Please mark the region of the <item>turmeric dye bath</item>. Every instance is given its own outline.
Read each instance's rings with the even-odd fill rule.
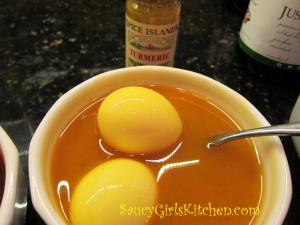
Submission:
[[[174,106],[182,121],[182,132],[180,137],[176,142],[163,151],[155,154],[147,155],[129,155],[122,153],[106,144],[101,137],[97,124],[97,111],[105,96],[101,96],[84,108],[75,116],[70,115],[70,121],[56,143],[50,164],[51,187],[57,207],[66,220],[70,222],[70,200],[77,185],[88,172],[107,161],[122,158],[133,159],[147,166],[154,175],[157,185],[157,202],[153,205],[129,205],[122,202],[117,203],[119,207],[118,215],[110,216],[119,216],[123,219],[129,220],[135,217],[144,217],[147,224],[164,225],[179,225],[186,224],[193,225],[250,224],[259,214],[259,207],[262,191],[263,176],[258,153],[251,139],[243,139],[227,143],[217,148],[207,148],[209,137],[220,133],[240,130],[244,126],[221,110],[221,106],[216,105],[205,98],[181,89],[170,87],[153,85],[148,87],[165,96]],[[101,218],[101,212],[97,215]]]

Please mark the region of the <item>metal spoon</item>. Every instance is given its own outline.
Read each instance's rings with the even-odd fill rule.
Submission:
[[[284,136],[300,136],[300,122],[296,122],[294,123],[286,124],[271,126],[253,129],[251,129],[235,132],[226,133],[218,135],[213,136],[210,143],[209,142],[208,147],[216,147],[230,141],[242,138],[273,135]]]

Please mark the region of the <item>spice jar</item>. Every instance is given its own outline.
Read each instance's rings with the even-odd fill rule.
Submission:
[[[127,0],[126,3],[126,67],[144,65],[151,65],[172,66],[173,64],[179,25],[181,6],[180,2],[177,0]]]

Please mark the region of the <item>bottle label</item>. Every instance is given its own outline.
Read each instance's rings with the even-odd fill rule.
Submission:
[[[273,0],[251,0],[241,28],[238,41],[240,46],[248,55],[265,64],[280,69],[291,71],[300,71],[300,0],[278,0],[274,2]]]
[[[126,67],[132,66],[147,65],[153,65],[172,66],[175,52],[177,37],[179,26],[179,20],[175,23],[166,25],[151,25],[140,23],[132,19],[126,14]]]

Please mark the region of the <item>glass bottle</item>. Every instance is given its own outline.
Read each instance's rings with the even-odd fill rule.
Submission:
[[[126,67],[144,65],[151,65],[172,66],[173,64],[179,26],[181,6],[180,2],[177,0],[127,0],[126,3]]]
[[[250,2],[240,30],[238,41],[238,51],[250,72],[271,80],[290,83],[293,80],[299,82],[300,78],[300,9],[299,0],[251,0]]]

